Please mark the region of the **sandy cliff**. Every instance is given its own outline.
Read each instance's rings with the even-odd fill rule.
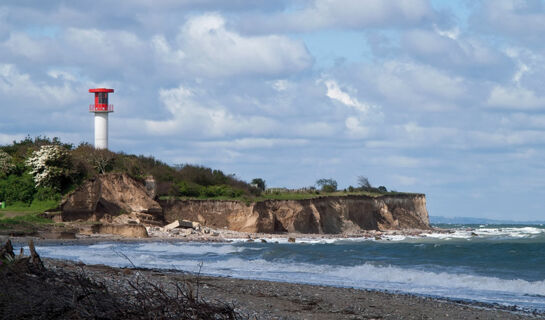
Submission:
[[[128,223],[120,220],[122,214],[130,214],[142,222],[148,223],[164,221],[168,223],[180,219],[198,221],[203,225],[215,228],[227,228],[235,231],[273,233],[287,232],[335,234],[355,232],[362,230],[429,229],[429,222],[425,196],[418,194],[387,195],[379,197],[357,196],[353,195],[345,196],[325,197],[303,200],[268,200],[247,204],[241,201],[199,200],[170,200],[157,202],[152,199],[150,192],[143,183],[138,182],[123,174],[114,173],[100,176],[88,181],[66,197],[61,205],[63,221],[86,220],[113,223]]]
[[[239,201],[189,200],[182,200],[160,201],[164,211],[164,218],[168,223],[177,219],[184,219],[201,222],[201,224],[217,228],[226,228],[237,231],[274,233],[279,232],[324,233],[333,234],[363,230],[422,229],[429,229],[429,223],[425,195],[397,195],[377,197],[356,196],[326,197],[304,200],[267,200],[247,205]]]
[[[162,216],[162,209],[159,204],[150,197],[144,185],[134,180],[125,174],[110,173],[110,174],[102,175],[88,181],[73,192],[67,195],[61,204],[62,216],[63,221],[71,221],[80,219],[97,221],[104,218],[117,216],[124,213],[128,214],[133,213],[147,213]]]

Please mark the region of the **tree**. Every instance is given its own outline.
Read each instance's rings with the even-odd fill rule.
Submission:
[[[256,187],[262,191],[264,191],[266,189],[266,185],[265,180],[264,180],[260,178],[254,178],[251,182],[251,184],[256,186]]]
[[[62,190],[66,181],[70,179],[71,159],[69,152],[65,148],[58,145],[42,145],[39,150],[33,152],[31,156],[26,160],[26,164],[30,169],[30,173],[33,177],[36,187],[49,187],[58,191]]]
[[[15,166],[13,163],[13,159],[12,158],[9,154],[2,150],[0,150],[0,177],[5,177],[7,176],[14,170]]]
[[[386,187],[384,186],[380,186],[376,189],[379,189],[377,190],[383,193],[387,193],[388,191]]]
[[[112,170],[115,158],[115,154],[107,149],[94,149],[90,156],[89,160],[96,171],[100,174],[104,174]]]
[[[325,179],[323,178],[316,181],[316,185],[318,185],[321,189],[321,191],[326,192],[335,192],[337,189],[338,184],[337,183],[334,179]]]
[[[358,185],[361,189],[366,190],[372,188],[372,187],[367,177],[362,176],[358,176],[357,181],[358,181]]]

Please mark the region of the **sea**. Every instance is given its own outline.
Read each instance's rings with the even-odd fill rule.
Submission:
[[[308,239],[300,238],[293,244],[284,239],[268,239],[264,242],[259,241],[251,242],[241,239],[226,243],[158,242],[103,242],[91,245],[71,244],[50,244],[37,247],[38,253],[44,257],[73,260],[89,264],[103,264],[118,267],[139,267],[198,272],[205,275],[299,283],[378,290],[399,293],[404,293],[501,306],[515,310],[545,313],[545,225],[435,225],[439,227],[452,229],[452,233],[431,233],[424,236],[405,236],[399,235],[383,236],[380,240],[356,238],[340,239]]]

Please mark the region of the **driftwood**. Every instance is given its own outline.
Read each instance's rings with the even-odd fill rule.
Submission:
[[[83,267],[78,271],[69,271],[45,268],[32,242],[29,243],[30,256],[14,258],[13,249],[9,241],[0,250],[11,257],[10,263],[0,266],[0,320],[7,319],[155,319],[225,319],[234,320],[242,318],[231,305],[207,302],[195,294],[189,283],[183,281],[170,284],[169,289],[140,276],[132,280],[120,278],[112,282],[88,275]]]
[[[11,242],[9,239],[5,242],[7,243],[1,247],[0,248],[0,259],[8,259],[6,260],[14,259],[15,257],[15,255],[13,251],[13,247]]]

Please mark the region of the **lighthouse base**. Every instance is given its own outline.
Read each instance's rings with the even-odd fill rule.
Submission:
[[[104,112],[98,113],[98,111],[95,115],[95,142],[94,144],[96,149],[108,149],[108,113]]]

